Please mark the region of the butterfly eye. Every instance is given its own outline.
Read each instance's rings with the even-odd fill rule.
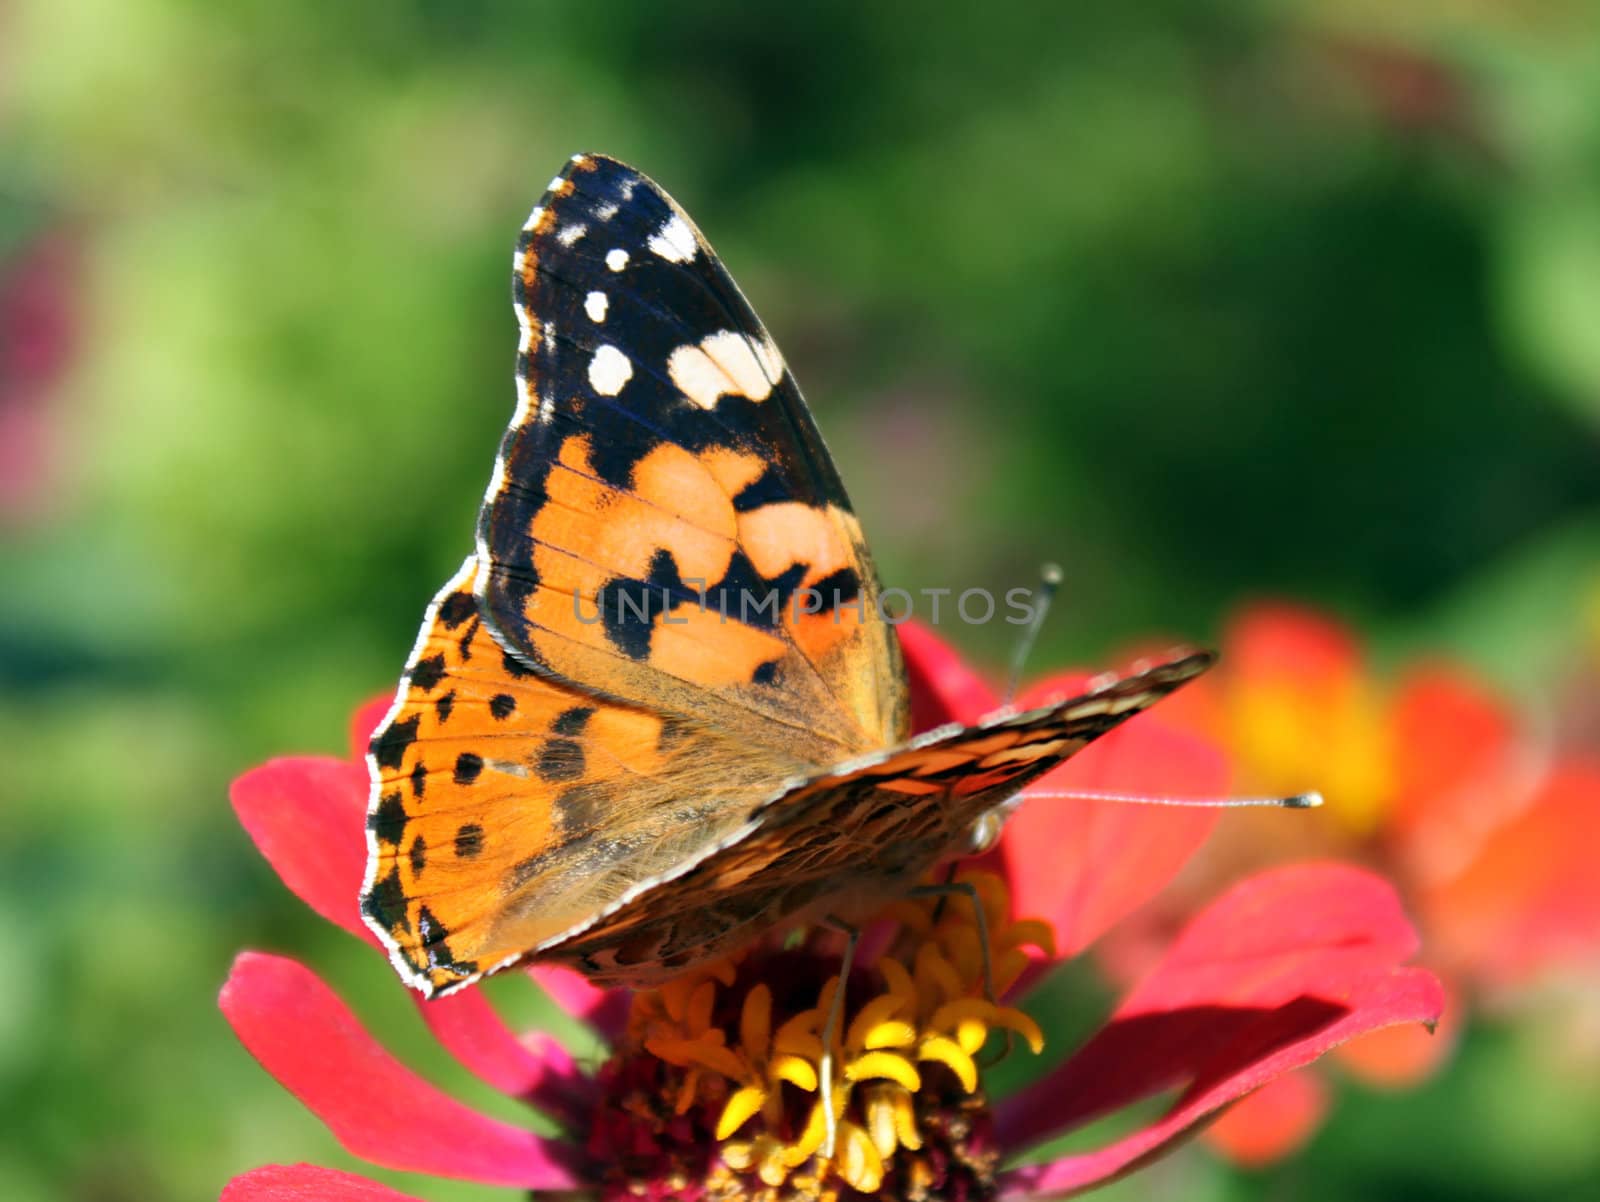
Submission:
[[[1003,806],[989,810],[979,817],[969,828],[967,834],[968,854],[980,855],[989,851],[997,844],[1003,829],[1004,821],[1011,807]]]

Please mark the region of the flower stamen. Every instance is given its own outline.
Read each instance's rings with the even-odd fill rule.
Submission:
[[[900,931],[871,963],[840,966],[817,933],[791,949],[721,964],[636,997],[620,1059],[644,1055],[666,1074],[660,1094],[671,1113],[655,1114],[636,1091],[627,1099],[639,1121],[670,1142],[673,1132],[701,1130],[711,1158],[695,1172],[686,1153],[671,1160],[678,1175],[701,1180],[710,1199],[833,1199],[842,1190],[984,1197],[991,1192],[995,1163],[980,1054],[995,1032],[1018,1036],[1036,1053],[1044,1043],[1038,1023],[992,994],[1013,984],[1031,962],[1028,949],[1050,950],[1053,939],[1048,923],[1010,919],[1008,894],[1000,878],[977,873],[888,908]],[[939,906],[940,893],[961,892],[971,901]],[[632,1175],[622,1196],[639,1196],[640,1180]],[[965,1184],[944,1189],[958,1176]]]

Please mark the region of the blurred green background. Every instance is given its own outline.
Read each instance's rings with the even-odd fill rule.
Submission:
[[[237,1047],[214,1003],[236,948],[285,950],[316,966],[411,1063],[481,1106],[494,1103],[434,1048],[383,965],[295,903],[234,824],[225,796],[232,775],[276,752],[343,751],[349,710],[393,685],[426,600],[462,557],[512,394],[511,241],[547,180],[574,150],[604,150],[654,175],[695,215],[787,352],[851,488],[890,585],[1007,589],[1059,559],[1068,581],[1037,662],[1091,661],[1154,633],[1207,638],[1242,597],[1286,593],[1345,614],[1390,654],[1443,647],[1546,705],[1579,652],[1579,613],[1600,568],[1600,8],[1577,2],[1040,3],[986,8],[845,3],[616,5],[380,0],[19,0],[0,8],[0,260],[7,265],[0,535],[0,916],[8,980],[0,995],[0,1199],[210,1198],[231,1173],[271,1160],[358,1166]],[[1247,1175],[1193,1149],[1111,1191],[1126,1199],[1580,1199],[1600,1194],[1600,1082],[1554,1068],[1536,1024],[1478,1023],[1450,1074],[1407,1098],[1345,1093],[1331,1124],[1296,1164]],[[1014,629],[1000,624],[949,633],[999,664]],[[496,1191],[410,1181],[432,1199],[490,1198]]]

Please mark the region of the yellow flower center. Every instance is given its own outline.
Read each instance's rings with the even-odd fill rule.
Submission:
[[[1387,700],[1366,680],[1352,677],[1311,689],[1291,680],[1255,683],[1233,689],[1227,712],[1232,747],[1242,776],[1236,785],[1245,791],[1284,796],[1314,788],[1325,795],[1329,820],[1340,822],[1351,836],[1363,837],[1377,829],[1391,804],[1396,784]]]
[[[702,1122],[714,1147],[702,1182],[708,1198],[830,1198],[845,1187],[863,1193],[942,1194],[940,1175],[963,1174],[971,1197],[989,1193],[997,1163],[982,1086],[981,1054],[995,1031],[1022,1038],[1036,1054],[1044,1045],[1041,1030],[1025,1013],[996,1001],[1029,965],[1029,947],[1050,956],[1053,940],[1048,923],[1011,920],[1007,887],[993,875],[973,873],[960,878],[975,891],[899,902],[868,927],[849,977],[836,1031],[827,1030],[835,992],[841,987],[836,935],[818,930],[787,951],[762,948],[635,996],[619,1058],[644,1053],[664,1066],[662,1097],[670,1099],[671,1120]],[[831,1052],[832,1098],[820,1097],[824,1055]],[[832,1156],[824,1156],[829,1105],[836,1130]],[[647,1194],[635,1180],[629,1193]],[[979,923],[973,897],[985,912]]]

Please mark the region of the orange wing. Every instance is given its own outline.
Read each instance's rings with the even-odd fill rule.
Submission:
[[[531,215],[518,248],[514,284],[523,335],[518,364],[519,407],[503,445],[480,518],[478,595],[485,620],[516,657],[542,675],[605,697],[695,719],[818,767],[897,742],[908,731],[905,686],[894,629],[878,613],[879,583],[850,503],[792,377],[766,331],[693,223],[657,186],[633,169],[601,156],[577,156]]]
[[[368,759],[373,786],[368,822],[369,863],[362,910],[407,982],[431,995],[448,992],[579,927],[632,890],[692,860],[743,824],[782,777],[805,767],[690,720],[599,699],[538,675],[503,650],[484,626],[475,600],[476,560],[471,557],[432,602],[391,713],[373,734]]]

